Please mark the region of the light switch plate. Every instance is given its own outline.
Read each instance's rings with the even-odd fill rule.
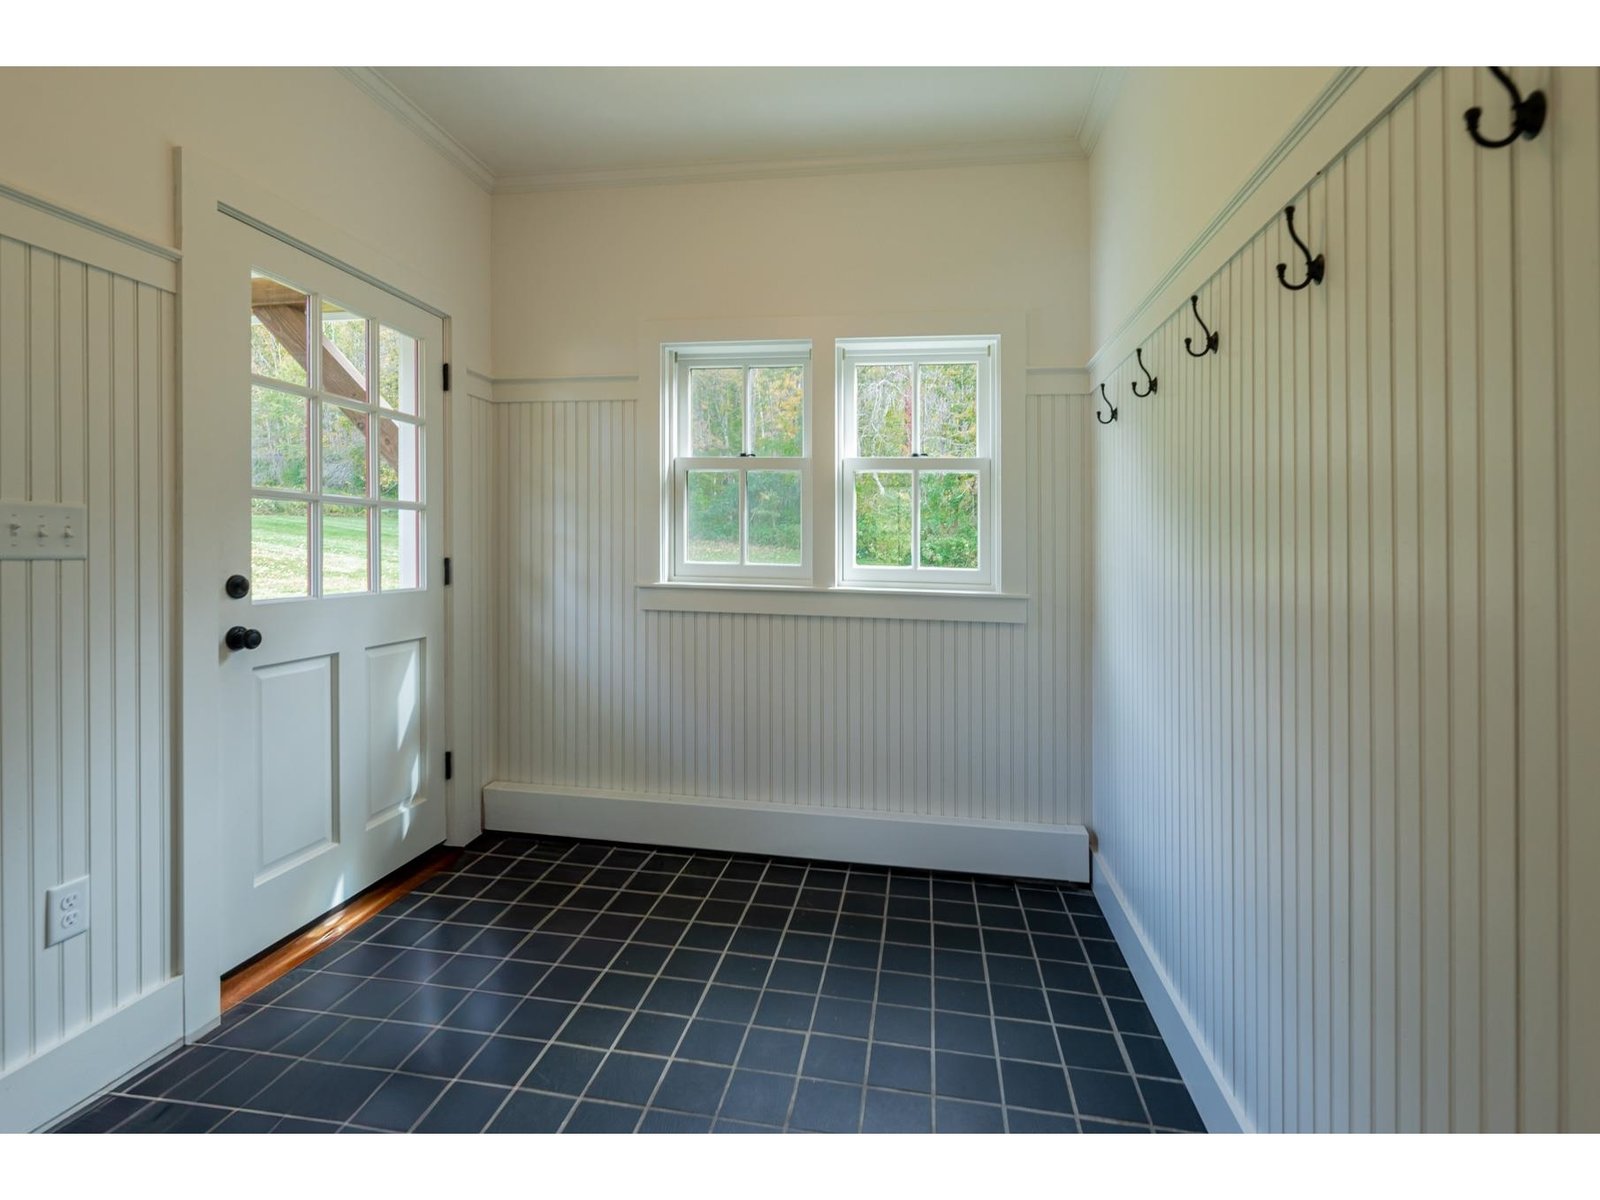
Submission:
[[[85,507],[81,506],[0,501],[0,560],[66,560],[87,558],[88,544]]]
[[[46,891],[46,948],[86,932],[89,927],[89,877],[85,876],[64,882]]]

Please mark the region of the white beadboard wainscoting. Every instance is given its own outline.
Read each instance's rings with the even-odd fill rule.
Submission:
[[[600,793],[643,800],[710,801],[1055,828],[1086,825],[1088,813],[1087,585],[1090,409],[1082,396],[1029,396],[1013,410],[1027,424],[1027,590],[1031,598],[1026,624],[648,610],[636,597],[635,421],[655,416],[650,401],[589,399],[497,403],[493,439],[498,521],[498,721],[493,774],[505,787],[491,804],[490,825],[502,828],[537,804],[517,805],[515,784],[558,795]],[[596,797],[596,835],[609,826]],[[850,857],[849,843],[837,843],[832,856]],[[749,849],[784,852],[764,842]]]
[[[1600,835],[1600,343],[1600,72],[1517,68],[1519,85],[1547,89],[1551,115],[1541,137],[1501,150],[1478,149],[1464,132],[1462,111],[1479,103],[1494,134],[1510,119],[1505,93],[1483,70],[1433,71],[1311,183],[1279,180],[1305,240],[1327,259],[1327,283],[1294,293],[1278,285],[1276,263],[1301,280],[1305,262],[1276,220],[1200,289],[1200,311],[1221,336],[1220,355],[1190,359],[1181,339],[1201,334],[1187,305],[1144,339],[1144,360],[1159,380],[1157,396],[1134,399],[1128,384],[1145,379],[1130,359],[1106,380],[1121,419],[1096,430],[1093,826],[1099,838],[1095,884],[1125,941],[1212,1126],[1284,1130],[1551,1130],[1600,1128],[1600,949],[1594,939]]]
[[[6,194],[0,197],[0,499],[86,506],[85,561],[0,561],[0,1131],[33,1128],[181,1037],[181,994],[173,981],[173,830],[170,770],[172,542],[176,311],[174,261]],[[45,949],[45,888],[88,874],[90,931]]]

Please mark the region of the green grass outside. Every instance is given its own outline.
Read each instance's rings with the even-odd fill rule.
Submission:
[[[267,598],[307,595],[309,533],[304,513],[259,512],[252,514],[252,583],[255,596]],[[350,514],[327,512],[323,518],[323,594],[358,592],[367,590],[367,525],[364,513]],[[386,590],[400,587],[398,522],[392,522],[383,527],[380,542],[381,586]]]

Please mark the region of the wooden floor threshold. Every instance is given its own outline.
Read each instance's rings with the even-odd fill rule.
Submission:
[[[227,973],[222,979],[221,1008],[224,1013],[315,955],[333,942],[368,921],[435,874],[452,866],[459,857],[461,851],[441,846],[427,852],[388,875],[337,908]]]

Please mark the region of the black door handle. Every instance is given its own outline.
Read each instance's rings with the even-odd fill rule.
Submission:
[[[230,651],[251,650],[257,649],[262,643],[262,636],[259,630],[247,628],[243,626],[234,626],[229,629],[225,635],[224,642]]]
[[[233,574],[225,582],[225,592],[232,599],[242,599],[250,593],[250,582],[248,578],[239,574]]]

